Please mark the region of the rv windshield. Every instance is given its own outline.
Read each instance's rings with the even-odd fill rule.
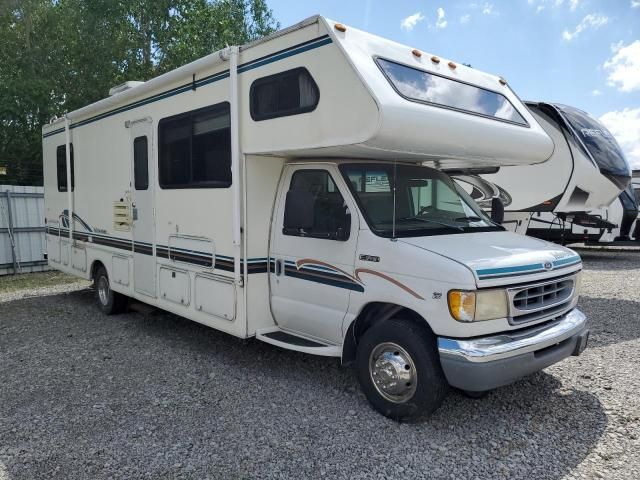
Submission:
[[[619,145],[611,133],[600,123],[585,112],[575,108],[563,105],[555,105],[566,121],[572,128],[598,166],[601,172],[622,188],[626,187],[630,181],[631,173],[630,168]]]
[[[341,170],[355,197],[371,229],[380,236],[391,237],[395,229],[396,237],[409,237],[483,231],[503,230],[503,228],[492,222],[471,198],[447,176],[431,168],[404,164],[343,164]]]

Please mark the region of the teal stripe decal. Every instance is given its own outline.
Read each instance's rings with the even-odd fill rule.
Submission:
[[[293,56],[333,43],[331,39],[328,35],[327,35],[296,45],[268,56],[245,63],[238,66],[238,73],[244,72]],[[194,85],[192,81],[188,83],[172,89],[95,116],[79,122],[70,125],[71,129],[92,123],[99,120],[177,95],[193,90]],[[195,87],[198,88],[225,79],[229,77],[229,69],[210,76],[205,77],[195,82]],[[44,138],[64,132],[66,128],[60,128],[53,131],[45,133],[42,137]]]
[[[580,262],[581,260],[580,256],[576,255],[576,256],[569,257],[554,261],[553,264],[555,266],[566,265]]]
[[[544,270],[543,264],[537,263],[539,264],[534,264],[519,266],[488,269],[478,270],[475,272],[480,276],[485,275],[489,275],[509,273],[516,273],[525,271],[536,270]]]

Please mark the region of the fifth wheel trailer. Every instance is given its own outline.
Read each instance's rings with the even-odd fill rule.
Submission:
[[[631,171],[623,153],[612,134],[598,121],[582,110],[562,104],[538,102],[526,102],[528,109],[553,140],[555,149],[549,161],[535,165],[504,167],[475,175],[465,172],[461,175],[456,174],[456,179],[485,209],[489,209],[492,196],[501,198],[505,207],[504,225],[511,230],[546,240],[564,242],[571,233],[571,228],[565,229],[565,225],[574,225],[576,229],[594,227],[601,229],[615,228],[614,224],[587,212],[605,208],[614,201],[631,181]]]
[[[345,364],[355,364],[361,386],[374,408],[395,420],[432,412],[442,403],[448,385],[476,394],[504,385],[584,350],[589,335],[585,317],[577,308],[582,266],[580,256],[567,248],[511,233],[495,223],[442,170],[537,164],[548,160],[554,149],[552,140],[503,79],[320,17],[314,17],[243,47],[232,46],[146,82],[122,85],[108,97],[43,126],[43,144],[48,256],[51,267],[94,281],[98,305],[107,315],[121,311],[130,297],[242,338],[252,337],[287,349],[341,358]]]

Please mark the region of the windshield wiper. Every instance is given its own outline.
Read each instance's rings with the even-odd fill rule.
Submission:
[[[448,228],[453,229],[460,231],[465,231],[462,227],[441,222],[435,220],[424,218],[417,216],[407,217],[396,219],[396,221],[408,221],[415,220],[427,223],[431,223],[443,226]]]
[[[459,217],[454,219],[454,221],[458,222],[462,222],[464,221],[469,222],[473,222],[482,221],[483,219],[477,216],[468,216],[464,217]]]

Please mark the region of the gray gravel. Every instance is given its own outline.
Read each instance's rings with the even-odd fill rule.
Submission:
[[[398,424],[374,412],[358,389],[353,373],[334,360],[284,351],[256,341],[242,341],[169,314],[102,316],[94,305],[90,289],[30,298],[0,297],[0,480],[100,478],[428,478],[477,479],[492,478],[578,478],[639,479],[640,471],[640,254],[585,252],[585,293],[579,304],[591,319],[592,345],[581,357],[573,358],[476,401],[452,391],[445,404],[429,421]]]

